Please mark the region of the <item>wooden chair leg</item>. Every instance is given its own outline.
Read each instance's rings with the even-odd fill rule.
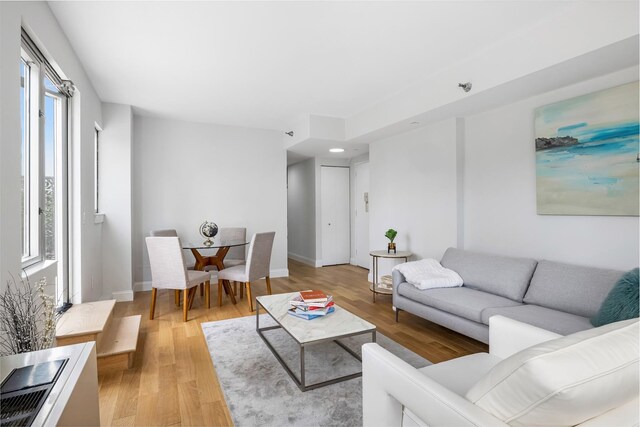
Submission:
[[[152,288],[152,292],[150,310],[150,320],[153,320],[154,318],[155,309],[157,293],[157,288]]]
[[[210,307],[210,282],[211,281],[207,280],[204,285],[205,289],[205,294],[206,306],[208,310]]]
[[[204,284],[200,284],[199,286],[200,290],[200,296],[203,297],[204,295]]]
[[[244,296],[244,288],[242,283],[240,284],[239,295],[239,296],[241,300]]]
[[[180,290],[175,290],[174,293],[175,305],[179,307],[180,305]]]
[[[270,277],[268,276],[266,276],[266,285],[267,291],[269,295],[272,295],[271,285],[270,281]]]
[[[191,293],[190,290],[185,289],[183,292],[183,321],[187,323],[188,315],[189,302],[188,300]]]
[[[189,305],[188,310],[191,310],[195,296],[197,292],[197,287],[193,287],[195,288],[191,288],[189,292]],[[203,289],[203,285],[201,285],[202,290]]]
[[[220,308],[222,305],[222,296],[223,288],[222,279],[219,279],[218,282],[218,304]]]
[[[250,282],[246,282],[246,293],[249,304],[250,311],[252,312],[254,311],[253,306],[252,296],[251,291],[251,286]]]
[[[223,280],[223,286],[227,295],[231,300],[232,304],[236,304],[236,300],[235,295],[231,286],[231,282],[228,280]]]

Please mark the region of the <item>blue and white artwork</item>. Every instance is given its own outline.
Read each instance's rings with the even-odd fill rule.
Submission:
[[[639,170],[640,164],[639,129],[639,82],[634,82],[540,107],[535,110],[535,137],[537,184],[537,214],[568,215],[614,215],[639,216]]]

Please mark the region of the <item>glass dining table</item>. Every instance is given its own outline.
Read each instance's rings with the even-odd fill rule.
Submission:
[[[209,245],[199,242],[183,242],[181,248],[191,250],[196,261],[194,269],[199,270],[204,270],[208,266],[215,266],[219,271],[225,268],[224,263],[224,259],[231,248],[248,245],[251,242],[243,240],[227,240],[214,238],[213,243]],[[225,291],[230,298],[233,304],[236,304],[235,296],[228,280],[224,280],[223,284]],[[204,255],[199,252],[203,250],[216,250],[215,254],[211,255]]]

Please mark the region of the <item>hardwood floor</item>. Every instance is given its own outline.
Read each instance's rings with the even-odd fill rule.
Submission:
[[[136,314],[143,314],[137,352],[132,368],[123,372],[105,374],[99,376],[101,425],[136,426],[175,425],[189,426],[214,425],[233,425],[199,323],[250,315],[246,299],[240,300],[234,306],[225,295],[221,309],[214,302],[211,309],[206,309],[202,298],[197,295],[187,323],[183,322],[181,309],[175,306],[173,291],[158,291],[155,320],[148,319],[151,292],[135,293],[135,301],[116,303],[114,317]],[[290,277],[271,280],[274,294],[314,288],[333,294],[337,304],[376,325],[380,332],[431,361],[436,362],[486,350],[486,345],[405,312],[400,314],[400,323],[396,323],[391,306],[391,296],[377,296],[374,305],[367,280],[367,270],[349,265],[314,268],[289,259]],[[265,280],[261,280],[251,285],[255,295],[266,294]],[[214,290],[211,301],[218,300]]]

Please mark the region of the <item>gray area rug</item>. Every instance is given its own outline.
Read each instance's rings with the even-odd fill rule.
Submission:
[[[235,425],[240,426],[362,426],[362,378],[357,378],[302,393],[256,332],[256,320],[255,315],[221,321],[204,323],[202,327],[217,374]],[[360,371],[361,363],[334,342],[306,347],[305,357],[307,385]],[[292,338],[280,328],[263,333],[299,378],[299,357],[298,346]],[[377,332],[377,343],[417,368],[428,366],[430,362]],[[361,345],[371,341],[371,334],[367,334],[340,340],[359,354]],[[276,325],[274,321],[264,313],[260,318],[260,326]]]

